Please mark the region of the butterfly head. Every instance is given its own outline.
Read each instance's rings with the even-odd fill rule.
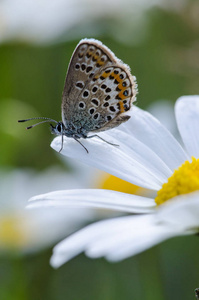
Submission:
[[[60,121],[61,122],[56,122],[58,123],[54,126],[51,124],[50,123],[51,129],[51,133],[57,135],[63,135],[65,126],[64,126],[62,122]]]

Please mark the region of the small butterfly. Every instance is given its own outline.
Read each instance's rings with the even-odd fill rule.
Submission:
[[[124,113],[129,110],[136,99],[137,90],[136,77],[131,75],[129,66],[125,64],[115,56],[113,52],[99,41],[94,39],[82,39],[79,43],[73,53],[67,72],[62,98],[62,121],[58,122],[50,118],[40,117],[17,121],[24,122],[36,119],[42,119],[44,120],[27,128],[27,130],[35,126],[47,122],[56,122],[55,126],[51,124],[51,133],[62,136],[62,143],[60,153],[63,148],[63,136],[71,137],[81,144],[88,153],[88,149],[78,140],[81,138],[90,138],[97,137],[110,144],[115,145],[106,141],[95,133],[116,127],[125,122],[131,117]],[[87,136],[90,133],[95,134]]]
[[[199,299],[199,288],[197,288],[196,287],[195,292],[196,299]]]

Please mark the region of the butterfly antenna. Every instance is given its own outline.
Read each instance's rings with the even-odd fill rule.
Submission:
[[[50,118],[42,117],[38,117],[36,118],[31,118],[23,120],[18,120],[18,122],[24,122],[32,120],[41,119],[45,120],[43,121],[42,121],[33,125],[27,127],[26,129],[30,129],[40,124],[48,122],[53,122],[57,123],[58,122]]]

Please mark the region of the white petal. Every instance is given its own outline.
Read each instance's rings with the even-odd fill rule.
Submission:
[[[67,238],[57,245],[55,246],[51,260],[51,265],[56,268],[80,253],[85,251],[87,255],[93,258],[104,256],[110,260],[115,261],[123,259],[141,252],[158,243],[168,238],[178,234],[182,234],[182,233],[173,229],[162,226],[155,223],[154,215],[147,215],[143,216],[130,216],[106,220],[90,225]]]
[[[167,239],[178,235],[182,235],[184,231],[176,230],[176,229],[162,224],[158,224],[154,222],[154,215],[149,216],[131,217],[133,222],[129,222],[122,232],[116,232],[111,236],[107,239],[103,239],[94,244],[94,246],[89,246],[89,250],[86,251],[86,253],[89,257],[94,258],[105,256],[109,261],[119,261],[135,255],[144,251],[150,248]],[[117,226],[113,222],[112,226]],[[144,223],[143,227],[141,223]]]
[[[175,109],[177,124],[182,138],[186,148],[190,156],[195,156],[193,157],[199,158],[199,96],[195,95],[196,96],[184,96],[179,98],[176,103]]]
[[[118,141],[119,144],[123,143],[123,152],[133,158],[142,165],[153,174],[154,177],[158,178],[161,183],[163,183],[168,180],[167,179],[172,173],[171,171],[165,163],[165,162],[158,157],[158,155],[147,146],[136,138],[131,135],[133,134],[130,134],[121,130],[116,129],[108,132],[103,133],[103,138],[108,139],[113,138]]]
[[[89,149],[89,156],[86,151],[72,139],[66,138],[62,154],[71,157],[76,158],[88,164],[96,167],[132,183],[146,188],[155,189],[159,189],[176,168],[184,162],[188,157],[180,145],[163,125],[150,114],[134,106],[133,111],[129,113],[132,117],[129,121],[115,129],[100,133],[101,137],[108,141],[119,145],[119,147],[115,147],[95,138],[91,140],[80,140]],[[58,151],[61,149],[61,138],[59,137],[52,142],[51,146]]]
[[[28,208],[41,207],[45,206],[68,207],[88,207],[108,209],[119,211],[138,213],[148,213],[153,212],[156,205],[153,199],[143,197],[114,191],[109,190],[91,189],[80,189],[78,190],[69,190],[57,191],[41,195],[36,196],[30,199],[30,201],[35,201],[28,205]]]
[[[137,139],[142,142],[158,155],[161,160],[172,170],[177,169],[184,161],[188,159],[187,155],[184,151],[181,146],[177,141],[165,127],[154,117],[149,113],[134,106],[132,110],[129,114],[131,117],[129,121],[125,123],[118,127],[119,130],[126,131],[133,135]]]
[[[174,106],[172,102],[168,100],[164,100],[162,99],[153,102],[147,107],[147,111],[153,115],[154,117],[160,121],[162,125],[166,127],[172,135],[176,138],[177,128],[176,120],[175,119]]]
[[[166,202],[162,205],[157,208],[157,218],[158,218],[160,222],[164,222],[173,226],[178,227],[184,228],[184,230],[190,230],[194,232],[199,226],[199,191],[187,194],[178,196]]]
[[[64,148],[61,152],[61,154],[80,160],[87,164],[103,170],[120,178],[142,187],[151,189],[158,190],[171,174],[171,172],[162,160],[160,160],[156,154],[143,144],[129,134],[114,129],[109,131],[109,133],[100,133],[101,137],[108,141],[119,145],[118,147],[110,145],[97,138],[88,139],[81,141],[90,153],[86,153],[85,149],[74,140],[71,138],[64,138]],[[61,147],[61,137],[56,137],[51,144],[51,147],[57,151],[59,151]]]

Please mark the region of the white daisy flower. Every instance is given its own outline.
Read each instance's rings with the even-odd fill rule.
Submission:
[[[82,141],[89,151],[89,155],[74,139],[65,138],[62,154],[80,160],[85,163],[99,168],[132,183],[157,192],[156,198],[150,198],[107,190],[74,190],[53,192],[33,197],[29,207],[55,206],[60,207],[76,206],[102,208],[121,211],[135,214],[101,221],[88,226],[67,238],[55,246],[51,260],[52,267],[58,267],[83,251],[91,258],[104,257],[111,261],[118,261],[141,252],[166,239],[179,235],[185,235],[197,233],[199,229],[199,106],[199,96],[185,96],[178,99],[175,106],[175,112],[178,128],[185,147],[185,150],[163,125],[149,113],[138,108],[134,107],[131,113],[131,119],[120,127],[100,134],[105,139],[120,146],[114,147],[96,138]],[[56,151],[60,151],[61,137],[56,137],[51,145]]]
[[[31,210],[26,210],[27,199],[34,195],[35,189],[40,191],[40,193],[50,191],[52,186],[55,190],[59,190],[62,186],[76,188],[77,186],[83,188],[91,186],[91,173],[88,168],[84,169],[87,173],[82,180],[82,172],[78,177],[75,171],[68,174],[62,171],[58,168],[52,168],[38,174],[38,173],[32,170],[19,169],[11,171],[1,170],[0,173],[0,252],[15,254],[28,253],[40,250],[51,246],[87,222],[96,218],[96,214],[94,210],[88,209],[78,209],[70,208],[66,210],[59,209],[54,211],[50,208],[45,209]]]

